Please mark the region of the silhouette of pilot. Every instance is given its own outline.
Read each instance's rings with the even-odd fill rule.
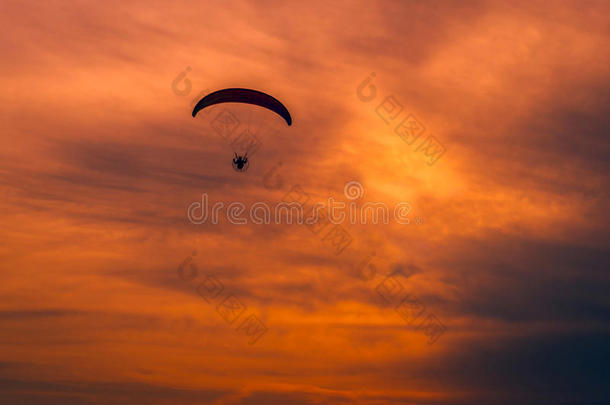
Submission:
[[[243,156],[238,156],[236,152],[235,154],[235,158],[233,158],[232,163],[233,168],[237,171],[241,172],[246,171],[249,165],[248,159],[247,157],[247,153]]]

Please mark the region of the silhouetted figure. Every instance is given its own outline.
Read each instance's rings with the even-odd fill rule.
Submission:
[[[247,157],[247,153],[243,156],[238,156],[235,152],[235,157],[232,161],[232,165],[235,170],[241,172],[245,171],[249,168],[249,163]]]

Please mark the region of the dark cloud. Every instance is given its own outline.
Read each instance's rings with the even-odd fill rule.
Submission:
[[[161,404],[169,403],[178,404],[188,404],[197,401],[203,403],[210,403],[230,393],[229,391],[217,390],[194,390],[165,387],[158,385],[139,383],[115,382],[67,382],[25,381],[2,379],[0,383],[0,389],[3,394],[3,400],[10,404],[23,403],[68,404],[81,405],[110,403],[125,404],[134,402],[149,403],[153,402]]]
[[[23,320],[40,318],[59,317],[71,316],[86,315],[88,312],[83,311],[60,309],[52,309],[48,310],[26,310],[0,311],[0,319],[5,321],[10,320]]]
[[[609,304],[606,292],[609,287],[610,279],[607,273],[608,263],[608,248],[538,240],[496,235],[485,239],[453,240],[449,252],[440,247],[438,254],[449,254],[442,260],[442,266],[451,266],[452,272],[447,272],[443,278],[445,282],[456,287],[460,294],[454,302],[444,301],[445,310],[473,316],[515,322],[578,322],[584,325],[588,322],[608,322]],[[454,255],[458,253],[452,250],[459,245],[459,258]]]

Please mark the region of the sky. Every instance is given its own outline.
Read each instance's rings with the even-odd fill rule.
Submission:
[[[603,1],[336,1],[55,1],[4,1],[0,5],[0,122],[0,402],[8,404],[415,404],[608,404],[610,371],[609,219],[610,3]],[[366,202],[408,206],[408,223],[345,223],[318,228],[296,223],[232,223],[225,214],[229,203],[273,205],[301,199],[325,204],[331,199],[361,208]],[[284,103],[294,119],[290,127],[270,111],[249,105],[218,105],[191,117],[194,102],[209,92],[228,87],[252,88],[269,93]],[[258,146],[245,173],[232,170],[233,153],[242,151],[233,137],[243,129],[256,137]],[[211,205],[223,201],[219,223],[193,223],[186,213],[204,194]],[[232,114],[240,126],[228,135],[219,127],[223,114]],[[409,133],[405,124],[415,122],[418,129]]]

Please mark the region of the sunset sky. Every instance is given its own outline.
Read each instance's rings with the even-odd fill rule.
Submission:
[[[606,1],[187,1],[4,1],[0,2],[0,120],[0,404],[224,404],[411,404],[415,405],[518,404],[607,404],[610,399],[610,169],[610,2]],[[412,207],[409,224],[342,224],[352,243],[339,253],[330,238],[299,224],[232,224],[224,217],[217,223],[191,224],[186,209],[206,194],[211,202],[277,205],[298,190],[308,193],[312,201],[381,202],[391,208],[404,201]],[[260,107],[220,105],[191,118],[193,102],[209,91],[239,86],[264,91],[281,100],[292,113],[293,126]],[[217,133],[213,119],[230,110],[262,142],[244,173],[231,168],[234,147]],[[410,115],[424,130],[411,144],[396,132]],[[225,299],[235,299],[246,309],[230,324],[223,315]],[[401,313],[403,298],[423,309],[410,322]],[[243,325],[249,319],[258,319],[267,331],[255,339]],[[443,334],[432,339],[424,320],[432,316],[445,328]],[[361,185],[362,196],[351,201],[345,193],[345,183]],[[445,153],[429,156],[424,145],[429,141]],[[223,284],[222,292],[202,298],[213,283]],[[390,284],[401,293],[390,300],[383,293]]]

